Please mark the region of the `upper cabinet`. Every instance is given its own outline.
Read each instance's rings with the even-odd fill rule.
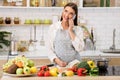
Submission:
[[[41,8],[39,7],[44,8],[42,7],[46,8],[50,7],[51,8],[61,8],[62,7],[69,2],[73,2],[77,4],[79,7],[80,8],[89,8],[87,7],[92,8],[94,7],[95,9],[96,7],[99,8],[97,7],[101,8],[105,7],[104,8],[108,7],[106,8],[111,7],[120,7],[120,0],[0,0],[0,8]]]

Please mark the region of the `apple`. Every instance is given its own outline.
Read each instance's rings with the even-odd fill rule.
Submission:
[[[47,19],[45,19],[44,22],[44,24],[50,24],[51,22],[51,20]]]
[[[39,19],[35,19],[34,22],[34,24],[40,24],[40,20]]]
[[[29,67],[33,67],[34,66],[34,62],[32,60],[28,60],[28,65]]]
[[[23,74],[23,68],[17,68],[16,73],[17,75],[22,74]]]
[[[30,73],[30,68],[28,67],[24,67],[23,70],[24,74],[30,74],[31,72]]]
[[[25,22],[25,24],[31,24],[32,22],[32,20],[30,19],[26,19]]]

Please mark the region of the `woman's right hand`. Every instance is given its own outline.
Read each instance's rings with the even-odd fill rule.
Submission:
[[[54,59],[55,63],[57,63],[60,67],[64,67],[68,64],[67,63],[63,61],[58,58],[56,58]]]

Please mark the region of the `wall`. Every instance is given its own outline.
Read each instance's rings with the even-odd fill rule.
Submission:
[[[118,8],[103,8],[105,9],[99,8],[86,8],[82,9],[83,8],[79,9],[79,13],[80,17],[82,17],[87,21],[87,25],[88,29],[91,29],[91,27],[94,27],[96,41],[96,45],[97,49],[101,49],[108,48],[112,45],[112,34],[114,27],[116,30],[116,37],[115,39],[116,43],[115,43],[117,48],[120,48],[120,18],[120,9]],[[0,10],[0,16],[6,17],[9,16],[13,18],[17,16],[20,17],[21,21],[21,23],[24,23],[24,20],[27,19],[33,19],[33,20],[37,18],[44,19],[48,19],[46,18],[52,19],[52,16],[55,15],[61,15],[62,10],[60,9],[43,9],[39,8],[41,9],[36,8],[38,9],[33,8],[29,9],[20,8],[20,9],[15,8],[11,9],[3,8],[1,9]],[[14,32],[17,37],[17,39],[22,40],[29,40],[30,38],[30,28],[34,28],[31,26],[10,26],[6,27],[0,27],[0,30],[5,30],[9,31]],[[44,39],[47,39],[47,34],[46,34],[49,27],[41,25],[42,26],[37,26],[37,37],[38,45],[40,45],[40,43],[42,27],[44,28]]]

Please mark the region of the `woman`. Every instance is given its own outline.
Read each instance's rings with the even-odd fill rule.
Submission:
[[[79,52],[84,49],[83,33],[81,28],[77,26],[77,22],[78,10],[77,5],[74,3],[69,3],[65,5],[62,13],[61,20],[56,23],[51,25],[48,33],[48,44],[47,44],[49,51],[48,56],[51,61],[55,63],[61,67],[65,67],[67,64],[75,59],[79,59],[80,61],[80,57]]]

